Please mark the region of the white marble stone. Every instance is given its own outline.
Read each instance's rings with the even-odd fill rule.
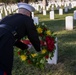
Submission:
[[[65,17],[65,29],[68,30],[73,30],[73,16],[69,16]]]
[[[34,12],[32,12],[32,17],[34,17]]]
[[[72,8],[72,4],[70,3],[69,2],[69,7],[67,8],[71,9]]]
[[[76,20],[76,10],[74,10],[74,20]]]
[[[38,17],[32,17],[33,21],[34,19],[34,24],[38,25],[39,24],[39,20]]]
[[[61,7],[59,10],[59,15],[63,15],[63,9]]]
[[[48,6],[46,6],[46,10],[49,10],[50,7]]]
[[[54,19],[54,11],[50,11],[50,19]]]
[[[47,60],[49,64],[57,64],[58,58],[58,42],[57,44],[58,39],[56,37],[55,41],[56,40],[55,48],[56,47],[53,58],[51,60],[50,58]]]
[[[46,10],[43,10],[43,15],[46,15]]]
[[[7,11],[8,10],[4,9],[5,15],[6,17],[8,15]]]
[[[0,21],[2,18],[2,14],[0,12]]]
[[[65,12],[68,12],[68,8],[67,5],[64,9]]]

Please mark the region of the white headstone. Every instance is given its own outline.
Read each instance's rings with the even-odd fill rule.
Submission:
[[[8,10],[9,14],[11,14],[11,10],[9,8]]]
[[[2,14],[0,12],[0,21],[2,18]]]
[[[58,9],[56,10],[59,10],[60,6],[58,4],[56,8]]]
[[[56,47],[53,58],[52,57],[52,61],[49,57],[48,62],[50,64],[57,64],[58,56],[58,47],[57,40],[57,36],[55,40],[56,40],[55,48]]]
[[[50,11],[50,19],[54,19],[54,11]]]
[[[66,30],[73,30],[73,16],[67,16],[65,19],[65,24]]]
[[[72,8],[72,4],[70,2],[69,4],[69,9],[71,9]]]
[[[76,20],[76,10],[74,10],[74,20]]]
[[[46,10],[49,10],[49,6],[46,6]]]
[[[18,10],[16,10],[16,13],[18,13]]]
[[[32,17],[34,17],[34,12],[32,12]]]
[[[67,12],[68,12],[68,7],[65,7],[64,11]]]
[[[46,15],[46,10],[43,10],[43,15]]]
[[[6,7],[4,7],[4,12],[6,17],[8,15]]]
[[[34,20],[34,24],[38,24],[37,25],[39,24],[39,20],[38,17],[33,17],[32,19]]]
[[[63,9],[61,7],[59,10],[59,15],[63,15]]]
[[[6,9],[5,12],[5,16],[9,15],[8,14]]]
[[[39,11],[39,6],[40,5],[36,4],[36,10]]]

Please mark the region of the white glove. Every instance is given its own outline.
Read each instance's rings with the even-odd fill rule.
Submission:
[[[28,50],[31,49],[32,45],[28,44]]]

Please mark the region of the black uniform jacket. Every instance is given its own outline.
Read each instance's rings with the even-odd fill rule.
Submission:
[[[20,39],[24,37],[24,36],[28,36],[29,39],[32,44],[36,50],[36,51],[40,51],[40,42],[38,36],[38,34],[35,27],[33,23],[33,20],[29,17],[25,15],[19,13],[15,14],[7,16],[1,20],[0,25],[3,24],[5,24],[12,27],[15,31],[16,29],[17,35],[17,37],[15,37],[13,35],[7,30],[3,28],[0,28],[0,56],[1,54],[0,59],[0,68],[2,68],[6,70],[7,68],[9,72],[12,67],[13,57],[13,47],[14,45],[18,47],[19,47],[24,50],[26,47],[27,49],[27,45],[26,45],[21,42],[20,43]],[[18,40],[19,41],[15,41],[15,38]],[[9,70],[8,68],[9,66]]]
[[[24,36],[28,36],[29,39],[34,47],[37,51],[40,51],[40,43],[36,29],[33,23],[33,20],[29,17],[25,15],[19,14],[13,14],[15,15],[11,15],[6,17],[2,20],[1,20],[0,24],[4,24],[9,25],[14,28],[17,32],[18,35],[16,39],[20,39],[24,37]],[[16,44],[19,44],[20,41],[17,42],[19,43],[15,44],[15,45],[19,46]]]

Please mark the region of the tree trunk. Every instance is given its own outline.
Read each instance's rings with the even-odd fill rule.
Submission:
[[[20,2],[28,3],[30,1],[28,0],[20,0]]]
[[[46,10],[47,2],[47,0],[43,0],[43,10]]]

